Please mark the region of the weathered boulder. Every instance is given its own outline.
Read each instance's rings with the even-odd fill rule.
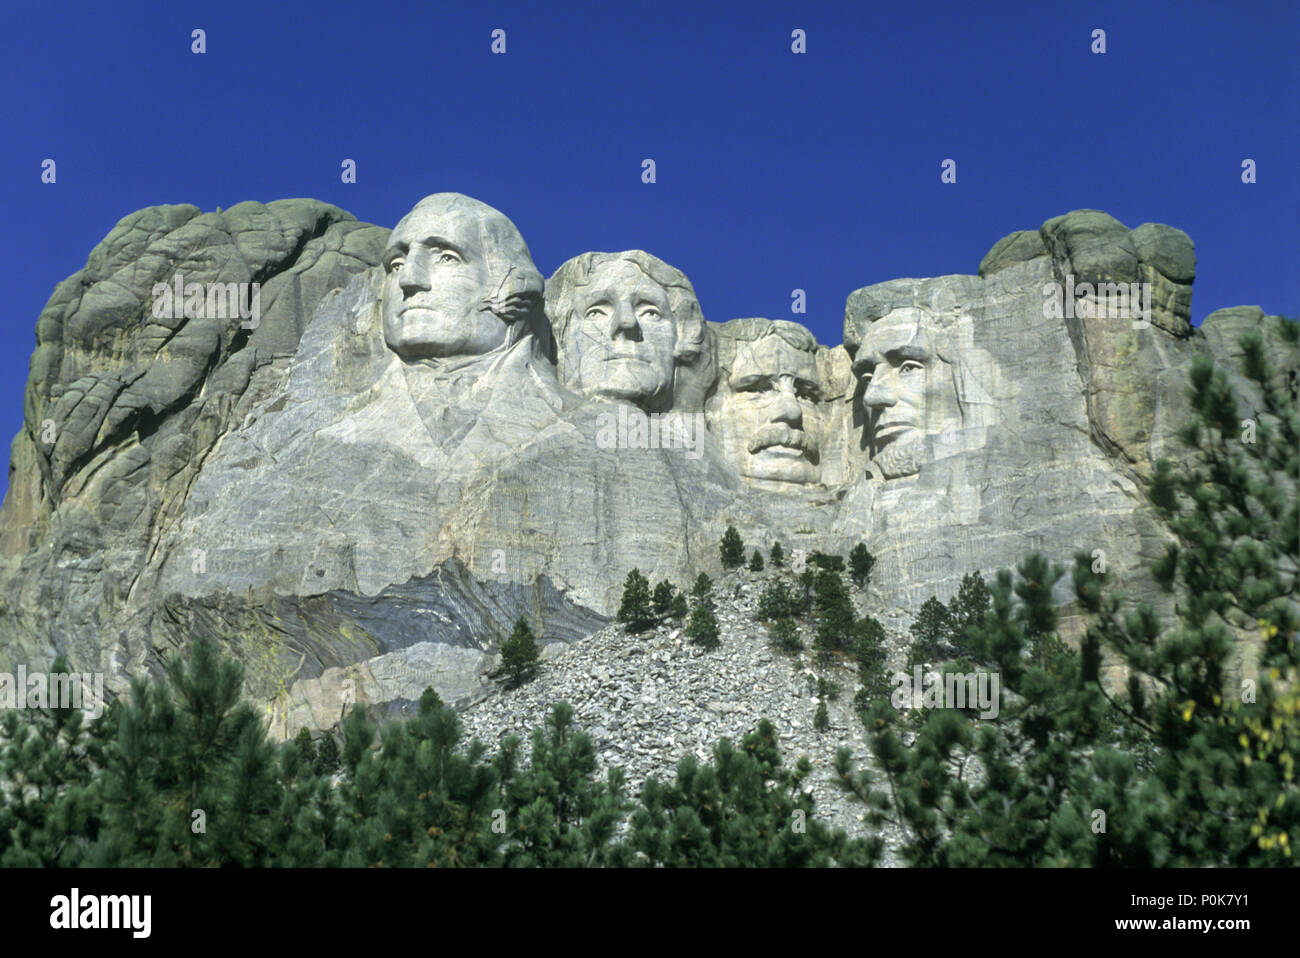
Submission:
[[[149,653],[141,642],[129,648],[121,641],[129,608],[162,536],[178,516],[207,457],[218,442],[280,378],[318,301],[330,290],[377,261],[387,230],[362,224],[343,211],[315,200],[283,200],[267,204],[243,203],[223,212],[202,214],[193,206],[153,207],[125,217],[91,254],[86,267],[59,285],[40,317],[24,404],[24,426],[12,445],[8,494],[0,511],[0,660],[48,662],[56,651],[117,678],[144,666]],[[212,301],[170,302],[175,283],[218,292]],[[255,303],[258,315],[243,316],[238,307]],[[234,283],[235,299],[222,298]]]

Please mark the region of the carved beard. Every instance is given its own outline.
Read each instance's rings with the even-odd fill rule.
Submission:
[[[872,459],[872,463],[879,469],[884,479],[888,480],[909,476],[918,473],[924,460],[925,444],[923,435],[908,439],[903,439],[888,444]]]

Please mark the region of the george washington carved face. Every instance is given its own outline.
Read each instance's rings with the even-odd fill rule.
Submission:
[[[480,355],[510,344],[536,324],[529,319],[540,318],[543,283],[517,230],[503,214],[482,203],[459,194],[443,193],[424,198],[396,225],[382,259],[385,272],[382,311],[384,337],[391,349],[406,358],[441,358]]]

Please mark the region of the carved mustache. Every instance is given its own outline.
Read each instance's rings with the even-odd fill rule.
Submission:
[[[816,450],[807,434],[781,423],[770,423],[760,428],[749,440],[747,447],[750,454],[755,454],[764,449],[774,446],[784,446],[798,449],[805,452]]]

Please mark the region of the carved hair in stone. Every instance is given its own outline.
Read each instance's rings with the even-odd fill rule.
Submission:
[[[721,373],[717,394],[709,403],[709,425],[728,460],[735,465],[742,478],[785,483],[817,483],[820,479],[820,455],[828,416],[817,361],[817,342],[807,328],[793,322],[753,318],[730,321],[719,331],[719,361]]]
[[[528,249],[512,221],[492,207],[458,193],[437,193],[423,199],[395,226],[383,255],[384,278],[381,308],[384,338],[390,348],[404,358],[443,359],[483,355],[511,347],[526,335],[533,334],[539,352],[550,353],[549,328],[542,308],[544,281],[532,262]]]
[[[852,368],[859,378],[866,423],[865,439],[872,470],[885,480],[916,474],[930,456],[935,439],[967,428],[988,426],[992,416],[992,404],[939,315],[924,307],[899,307],[865,324]]]
[[[563,264],[546,284],[546,305],[557,344],[559,378],[563,384],[580,393],[631,403],[648,412],[702,410],[705,396],[716,379],[715,345],[692,287],[684,274],[642,250],[616,253],[585,253]]]

